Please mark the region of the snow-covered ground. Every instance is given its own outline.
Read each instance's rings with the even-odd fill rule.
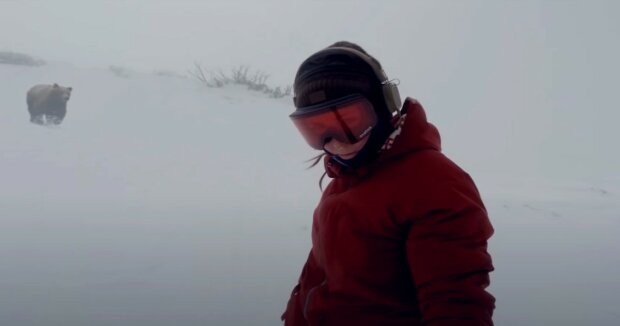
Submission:
[[[290,98],[275,100],[239,87],[208,89],[192,80],[143,74],[121,79],[106,70],[78,69],[64,64],[32,68],[0,65],[2,109],[0,128],[0,258],[0,325],[270,325],[276,323],[308,248],[308,213],[320,193],[315,181],[321,171],[307,171],[303,162],[309,155],[288,119]],[[29,124],[24,95],[30,84],[55,81],[74,88],[66,119],[60,127],[45,127]]]
[[[309,249],[309,229],[312,209],[320,193],[317,182],[322,169],[306,170],[304,160],[312,155],[289,122],[290,99],[270,99],[241,87],[205,88],[193,80],[138,73],[122,79],[106,70],[84,69],[61,63],[35,68],[0,65],[0,97],[2,101],[0,135],[0,324],[13,326],[48,325],[276,325]],[[481,173],[475,175],[497,231],[489,246],[497,267],[490,290],[498,299],[495,322],[499,325],[617,325],[619,317],[620,257],[615,251],[620,245],[620,181],[530,179]],[[24,92],[36,82],[57,82],[74,88],[66,120],[60,127],[43,127],[29,124]]]

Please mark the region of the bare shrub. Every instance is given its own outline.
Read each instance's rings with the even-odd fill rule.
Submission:
[[[18,65],[29,66],[40,66],[45,64],[44,60],[36,59],[26,54],[6,51],[0,51],[0,64]]]
[[[256,71],[251,74],[249,67],[242,65],[231,70],[230,76],[219,70],[215,72],[206,71],[199,63],[194,63],[194,69],[189,71],[188,70],[189,75],[208,87],[217,88],[222,87],[229,84],[244,85],[250,90],[264,93],[265,94],[272,98],[280,98],[292,95],[291,94],[292,87],[288,86],[283,89],[279,87],[272,88],[266,84],[269,75],[260,71]]]

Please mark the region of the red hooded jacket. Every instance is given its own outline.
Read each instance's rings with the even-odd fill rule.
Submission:
[[[436,128],[427,122],[424,110],[416,100],[408,98],[403,108],[404,122],[389,149],[385,149],[372,164],[352,171],[342,168],[327,156],[325,162],[328,175],[334,178],[325,191],[314,213],[312,233],[312,249],[282,317],[286,326],[326,325],[385,326],[491,326],[495,298],[484,290],[489,284],[489,272],[493,270],[491,258],[487,251],[487,241],[494,232],[479,194],[471,177],[440,152],[440,137]]]

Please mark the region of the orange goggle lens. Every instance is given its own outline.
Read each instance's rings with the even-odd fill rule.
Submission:
[[[365,98],[361,96],[356,96],[341,100],[331,101],[322,105],[309,108],[301,108],[290,116],[294,124],[300,132],[308,144],[315,149],[321,150],[325,144],[332,139],[353,144],[359,141],[368,135],[377,122],[377,116],[371,103]],[[309,113],[302,113],[305,111]]]

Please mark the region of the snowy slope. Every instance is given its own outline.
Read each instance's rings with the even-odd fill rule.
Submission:
[[[244,325],[250,319],[267,326],[274,323],[295,278],[309,244],[307,215],[320,193],[315,183],[321,171],[306,171],[304,160],[311,156],[287,119],[290,99],[272,100],[241,88],[207,89],[191,80],[143,75],[122,79],[104,70],[83,70],[62,64],[35,69],[0,65],[2,109],[0,128],[0,254],[3,262],[0,267],[0,325],[109,325],[115,321],[130,325],[205,325]],[[55,82],[75,87],[66,120],[58,129],[29,124],[24,95],[30,85],[41,82]]]
[[[619,319],[620,257],[615,253],[620,246],[618,235],[620,229],[620,182],[611,182],[599,187],[587,182],[519,179],[509,180],[493,180],[479,183],[490,213],[496,232],[489,245],[496,269],[493,275],[490,290],[497,298],[496,325],[617,325]]]
[[[0,294],[0,325],[45,325],[276,325],[307,254],[312,210],[320,194],[317,183],[322,169],[306,170],[304,160],[312,156],[288,120],[291,99],[270,99],[237,86],[210,90],[189,79],[137,73],[122,79],[103,69],[86,69],[58,63],[36,68],[0,65]],[[620,257],[614,251],[620,247],[620,178],[589,180],[530,178],[492,174],[490,166],[476,165],[474,173],[497,231],[489,246],[497,267],[490,290],[497,298],[496,325],[617,325],[620,284]],[[24,95],[32,84],[57,82],[74,88],[67,118],[57,129],[29,124]],[[450,139],[453,147],[466,147],[456,139]]]

